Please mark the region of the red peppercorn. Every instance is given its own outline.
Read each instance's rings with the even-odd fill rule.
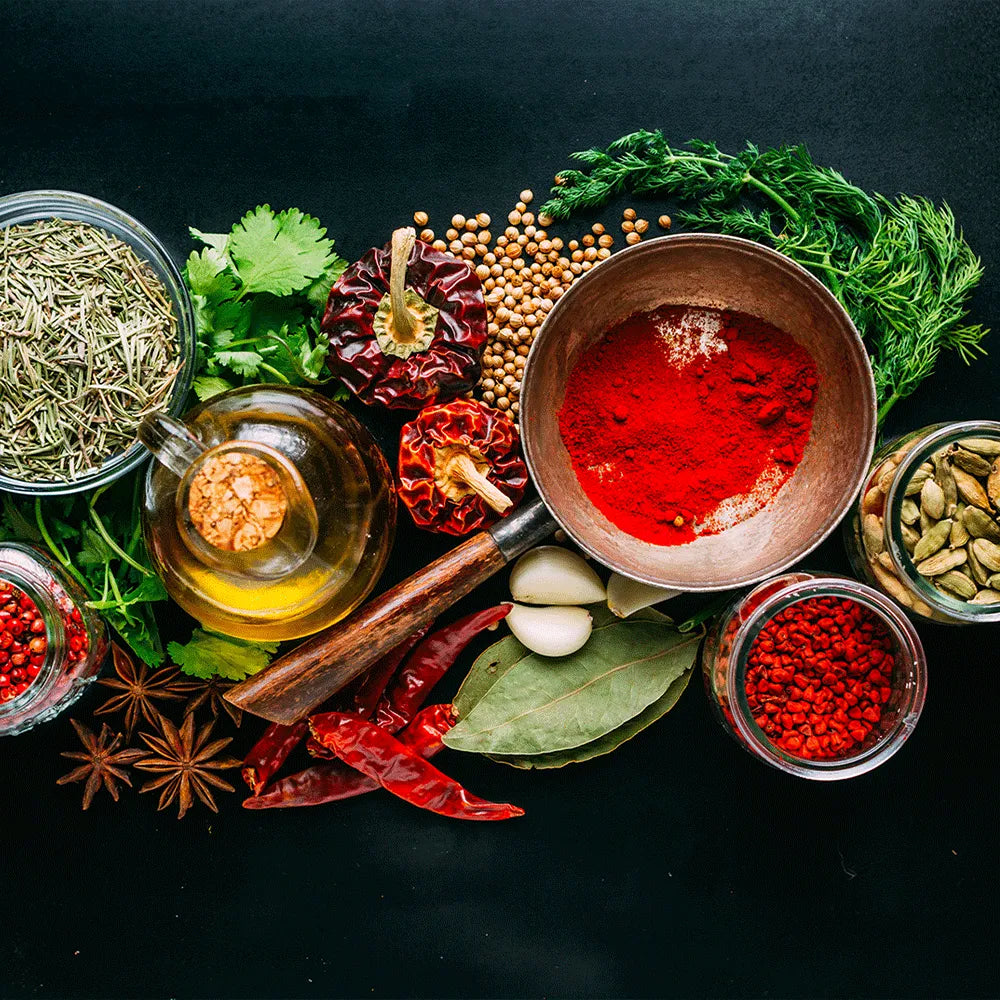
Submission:
[[[39,675],[48,650],[48,639],[45,621],[34,601],[7,581],[0,581],[0,600],[6,601],[0,615],[0,700],[9,701],[26,691]],[[75,640],[86,649],[86,631],[70,621],[68,615],[65,624],[68,644]]]

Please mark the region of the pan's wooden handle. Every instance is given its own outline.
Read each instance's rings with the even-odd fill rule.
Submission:
[[[348,618],[303,643],[258,674],[233,687],[225,696],[230,702],[254,714],[284,724],[294,723],[369,667],[375,661],[423,625],[434,618],[504,566],[507,559],[490,534],[482,531],[356,611]]]

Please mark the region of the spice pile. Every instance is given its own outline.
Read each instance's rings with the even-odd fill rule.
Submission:
[[[744,692],[753,718],[774,745],[792,755],[806,759],[833,760],[858,754],[878,726],[893,696],[893,640],[885,626],[875,614],[857,602],[831,597],[818,597],[796,603],[773,617],[762,629],[748,653]]]
[[[5,229],[0,240],[0,472],[15,479],[39,482],[72,481],[99,468],[107,460],[135,444],[136,428],[144,415],[165,405],[182,366],[176,319],[163,283],[127,244],[99,228],[82,223],[51,219]]]
[[[535,195],[526,188],[507,218],[508,226],[495,239],[489,228],[493,219],[484,211],[468,216],[454,215],[443,239],[437,239],[426,212],[414,212],[414,221],[421,229],[418,236],[436,249],[467,261],[483,283],[488,311],[488,338],[477,389],[484,403],[517,416],[519,409],[520,388],[525,361],[538,329],[558,298],[582,275],[611,255],[615,238],[598,222],[583,237],[566,241],[546,231],[552,220],[541,213],[537,218],[529,208]],[[635,209],[626,208],[620,226],[627,244],[637,244],[649,229],[649,221],[638,217]],[[662,229],[670,230],[671,218],[662,214],[657,222]]]
[[[671,306],[629,318],[584,352],[570,374],[559,420],[561,433],[581,485],[594,504],[619,528],[654,544],[681,544],[703,534],[715,534],[753,515],[775,496],[799,463],[809,437],[817,387],[816,366],[807,351],[784,332],[759,319],[742,313]]]

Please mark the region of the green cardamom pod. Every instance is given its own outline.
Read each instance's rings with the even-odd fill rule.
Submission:
[[[974,604],[987,605],[1000,603],[1000,591],[992,589],[985,589],[980,591],[968,602]]]
[[[955,468],[952,470],[959,495],[969,503],[986,510],[991,509],[990,501],[986,491],[978,479],[959,468]]]
[[[926,577],[937,577],[966,563],[968,555],[965,549],[949,550],[939,551],[930,557],[917,563],[916,568],[919,574]]]
[[[920,508],[914,500],[908,498],[903,500],[901,507],[901,519],[903,523],[911,525],[920,520]]]
[[[985,511],[969,504],[962,512],[962,521],[971,536],[975,538],[985,538],[996,543],[1000,544],[1000,525]]]
[[[974,581],[962,571],[952,570],[935,578],[934,582],[942,588],[965,600],[969,600],[975,596],[979,589]]]
[[[938,520],[944,516],[945,508],[945,494],[941,486],[933,479],[929,478],[923,485],[920,494],[920,508],[928,517]]]
[[[971,547],[981,564],[987,569],[992,572],[1000,572],[1000,545],[994,543],[984,538],[977,538],[971,543]]]
[[[959,442],[962,447],[968,450],[987,457],[992,458],[1000,456],[1000,439],[982,438],[966,438]]]
[[[908,552],[912,554],[913,550],[920,539],[920,533],[910,526],[902,523],[900,527],[901,536],[904,546]]]
[[[988,496],[994,507],[1000,509],[1000,460],[996,460],[992,466],[989,475],[987,479],[986,488]]]
[[[986,569],[981,563],[976,555],[972,543],[966,545],[966,550],[968,557],[968,565],[974,580],[981,586],[986,586],[990,575]]]
[[[913,496],[921,492],[922,485],[932,476],[933,469],[928,470],[921,467],[914,473],[906,487],[904,495],[908,497]]]
[[[952,468],[947,459],[947,449],[941,449],[934,455],[932,460],[935,468],[935,479],[943,490],[945,498],[945,514],[951,517],[957,504],[958,496],[957,487]]]
[[[970,538],[970,534],[963,521],[962,514],[965,508],[961,503],[952,522],[948,545],[952,548],[959,548],[965,546]]]
[[[953,465],[971,475],[982,478],[988,476],[991,470],[991,462],[982,456],[970,451],[957,447],[952,452],[950,457]]]
[[[943,548],[948,541],[953,523],[951,519],[945,519],[937,523],[921,536],[913,551],[912,559],[918,563],[928,558]]]

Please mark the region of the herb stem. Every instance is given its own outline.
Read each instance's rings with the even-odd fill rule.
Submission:
[[[91,498],[88,507],[90,517],[100,535],[105,542],[118,557],[145,576],[153,576],[152,571],[131,557],[112,537],[107,530],[102,519],[95,510],[95,504],[108,487],[104,486],[97,490]]]
[[[89,596],[93,597],[93,592],[88,582],[73,564],[65,552],[56,542],[50,533],[46,524],[42,513],[41,498],[36,498],[34,504],[35,521],[41,536],[50,552],[84,589]]]
[[[800,219],[800,214],[787,200],[771,187],[752,175],[748,170],[743,177],[744,183],[748,184],[767,196],[777,204],[793,221],[798,222]]]

